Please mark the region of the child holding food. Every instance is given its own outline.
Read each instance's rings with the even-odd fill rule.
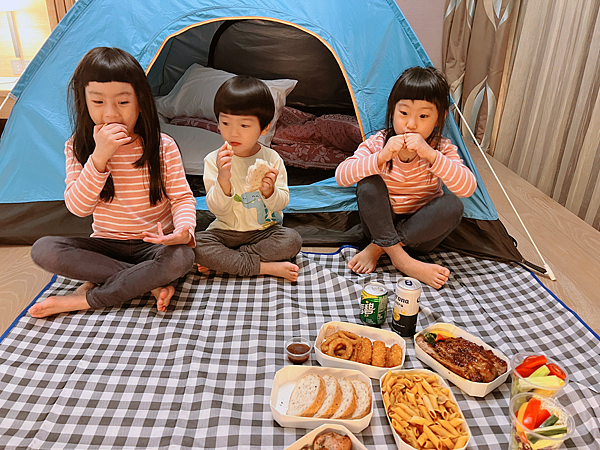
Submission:
[[[207,207],[217,217],[206,230],[197,233],[195,253],[198,270],[203,273],[212,270],[243,276],[266,275],[281,277],[293,282],[298,278],[298,266],[289,261],[301,250],[302,238],[296,231],[283,227],[283,210],[289,202],[289,190],[287,184],[287,174],[282,159],[275,151],[260,144],[258,139],[267,133],[274,115],[275,107],[271,92],[264,82],[250,76],[240,75],[227,80],[217,91],[214,102],[214,109],[224,143],[220,148],[207,155],[204,161],[204,179]]]
[[[359,212],[363,227],[371,243],[351,259],[347,266],[353,271],[360,274],[373,272],[382,254],[387,253],[396,269],[438,290],[447,282],[450,271],[446,267],[422,262],[409,255],[405,249],[419,253],[430,252],[457,227],[462,217],[464,206],[458,197],[469,197],[476,189],[475,175],[462,163],[455,145],[441,136],[449,106],[449,87],[442,73],[434,68],[413,67],[406,70],[395,83],[389,96],[386,117],[386,127],[362,143],[351,157],[342,162],[336,169],[336,180],[342,187],[357,184],[356,192]],[[444,184],[450,192],[443,192]]]
[[[95,47],[84,56],[76,68],[69,85],[69,103],[73,124],[73,134],[65,144],[66,168],[65,205],[75,216],[93,216],[91,237],[44,236],[32,246],[31,255],[35,263],[46,270],[73,279],[86,281],[71,295],[53,296],[32,306],[29,311],[33,317],[40,318],[64,312],[119,306],[148,292],[152,292],[157,301],[157,310],[165,312],[176,290],[174,284],[193,267],[194,258],[195,198],[186,180],[179,150],[173,139],[160,132],[159,119],[150,85],[143,69],[133,56],[119,48]]]

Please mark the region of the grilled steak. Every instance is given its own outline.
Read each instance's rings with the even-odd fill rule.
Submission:
[[[416,338],[417,344],[428,354],[444,366],[461,377],[471,381],[488,383],[507,371],[507,365],[505,361],[497,357],[492,351],[484,349],[483,347],[461,337],[450,338],[436,342],[435,347],[428,343],[422,334]]]

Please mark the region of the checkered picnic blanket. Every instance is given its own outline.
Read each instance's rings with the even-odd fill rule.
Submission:
[[[284,355],[284,342],[293,335],[315,340],[322,323],[338,320],[359,323],[359,296],[364,283],[377,280],[392,290],[400,274],[384,258],[373,275],[359,276],[347,270],[346,263],[358,250],[346,246],[334,255],[301,254],[295,259],[301,270],[297,284],[270,277],[246,277],[191,274],[177,286],[177,293],[166,313],[159,313],[149,295],[118,308],[63,314],[43,320],[24,315],[0,342],[0,448],[81,449],[134,449],[241,448],[284,449],[309,430],[281,427],[272,418],[269,402],[275,372],[289,364]],[[430,256],[428,260],[450,267],[452,274],[446,286],[438,291],[424,286],[418,329],[439,321],[457,324],[509,356],[519,351],[537,351],[563,361],[572,379],[559,399],[575,417],[576,434],[564,444],[566,448],[599,449],[600,355],[598,338],[530,273],[518,266],[443,253]],[[484,398],[472,398],[450,385],[473,433],[469,449],[508,449],[509,429],[508,407],[509,381]],[[378,383],[374,380],[375,405],[370,426],[356,436],[371,450],[396,448],[385,414]],[[58,277],[42,293],[38,299],[72,292],[79,283]],[[405,368],[425,367],[416,359],[412,342],[408,341]]]

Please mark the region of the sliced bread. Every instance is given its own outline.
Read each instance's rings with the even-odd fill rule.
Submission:
[[[342,390],[342,400],[340,405],[337,411],[333,414],[332,419],[346,419],[351,417],[354,412],[356,408],[357,402],[357,397],[353,383],[349,380],[345,378],[338,379],[338,381]]]
[[[312,417],[320,408],[325,398],[326,391],[325,382],[319,375],[313,374],[308,374],[301,378],[296,384],[291,394],[288,408],[287,415],[306,417]]]
[[[325,383],[326,391],[326,395],[321,407],[314,416],[318,418],[330,418],[338,409],[342,400],[342,390],[336,378],[330,375],[321,375]]]
[[[365,416],[370,412],[372,399],[371,396],[371,390],[369,386],[364,381],[357,379],[351,380],[356,392],[357,398],[357,403],[356,408],[350,419],[359,419]]]

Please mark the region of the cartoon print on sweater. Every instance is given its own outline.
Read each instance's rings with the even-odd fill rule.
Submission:
[[[256,209],[258,223],[262,225],[263,229],[265,229],[276,223],[283,224],[283,216],[279,213],[269,212],[265,204],[259,191],[255,191],[253,192],[244,192],[241,196],[237,194],[234,195],[234,200],[243,204],[244,207],[248,209]]]

